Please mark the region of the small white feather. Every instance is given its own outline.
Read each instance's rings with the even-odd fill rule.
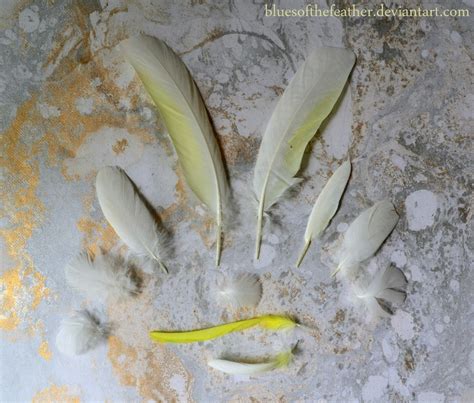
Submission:
[[[393,266],[390,266],[383,271],[378,272],[364,293],[358,295],[359,298],[364,299],[369,309],[373,314],[386,317],[392,315],[392,304],[399,304],[404,302],[406,298],[406,291],[407,281],[402,271]]]
[[[225,373],[235,375],[254,375],[270,371],[282,367],[287,366],[291,360],[292,356],[291,350],[278,355],[274,358],[268,361],[260,363],[249,363],[233,361],[221,359],[215,359],[208,361],[208,366]]]
[[[314,205],[309,218],[304,237],[305,244],[295,266],[299,267],[312,241],[320,236],[326,228],[339,207],[339,203],[350,176],[351,170],[351,164],[349,159],[343,163],[334,173],[323,188]]]
[[[108,327],[100,323],[98,319],[87,310],[78,311],[70,317],[62,321],[56,339],[56,344],[59,351],[64,354],[72,356],[82,354],[94,348],[106,339],[109,333]]]
[[[378,202],[368,209],[362,212],[350,225],[344,235],[340,253],[339,265],[333,274],[334,275],[340,270],[344,271],[355,266],[374,255],[388,236],[392,231],[398,221],[398,216],[391,202],[386,200]]]
[[[123,170],[117,167],[105,167],[98,172],[96,180],[96,190],[98,199],[104,216],[124,243],[136,254],[156,261],[165,273],[167,270],[162,260],[162,251],[164,250],[165,238],[164,234],[158,230],[157,224],[150,212],[136,191],[131,181]]]
[[[247,273],[229,277],[221,277],[218,281],[218,289],[217,294],[220,301],[237,309],[245,307],[256,307],[261,299],[262,293],[262,285],[257,275]]]
[[[117,298],[122,298],[139,293],[139,288],[134,276],[133,270],[127,266],[122,259],[116,258],[100,253],[93,259],[88,253],[84,252],[75,258],[67,265],[65,270],[67,282],[74,288],[88,296],[94,298],[100,298],[104,296],[111,296]]]

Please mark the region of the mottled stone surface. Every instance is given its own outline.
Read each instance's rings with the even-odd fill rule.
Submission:
[[[0,124],[1,136],[0,301],[1,355],[0,400],[259,401],[474,401],[472,200],[473,154],[472,18],[264,18],[263,5],[248,1],[211,2],[203,1],[3,1],[0,22]],[[215,126],[241,212],[234,227],[226,233],[221,272],[255,272],[263,279],[264,297],[256,310],[235,312],[218,305],[210,292],[216,276],[213,260],[214,231],[211,218],[187,188],[163,124],[131,67],[125,63],[115,46],[122,39],[140,31],[163,39],[184,59],[201,91]],[[272,223],[265,227],[261,261],[253,261],[254,213],[250,189],[253,167],[263,129],[280,94],[308,52],[320,44],[353,48],[358,60],[348,86],[334,114],[309,147],[303,165],[301,186],[272,211]],[[172,233],[175,257],[168,262],[171,275],[143,273],[144,290],[139,297],[118,303],[85,299],[66,285],[63,267],[81,249],[127,252],[103,217],[95,197],[94,176],[103,165],[122,165],[157,211],[165,227]],[[363,305],[353,303],[348,286],[329,277],[335,241],[359,212],[385,197],[393,202],[401,218],[394,232],[376,256],[363,266],[369,275],[393,262],[409,278],[408,299],[391,319],[370,321]],[[286,313],[316,330],[273,334],[255,329],[196,345],[161,346],[148,340],[147,330],[196,328],[266,313]],[[353,161],[353,173],[340,209],[321,240],[312,246],[300,270],[293,268],[313,201],[328,178],[349,154]],[[58,353],[54,340],[60,320],[79,307],[93,309],[113,324],[113,336],[96,350],[72,360]],[[227,376],[207,368],[206,359],[223,355],[246,358],[274,354],[300,340],[294,362],[286,369],[257,377]],[[471,1],[439,1],[438,7],[474,8]],[[435,6],[414,0],[404,4]],[[337,1],[340,8],[353,2]]]

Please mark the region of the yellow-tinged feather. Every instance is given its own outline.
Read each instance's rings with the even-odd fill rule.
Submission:
[[[153,341],[168,343],[189,343],[209,340],[220,337],[232,332],[241,331],[255,326],[259,326],[266,329],[275,330],[280,330],[292,328],[296,326],[295,322],[289,318],[284,316],[270,315],[263,316],[216,326],[209,328],[197,330],[176,332],[151,331],[150,336]]]
[[[180,165],[189,186],[196,195],[208,208],[214,214],[217,228],[216,235],[216,264],[219,264],[221,245],[221,230],[223,218],[222,211],[227,202],[228,195],[226,176],[219,148],[204,104],[198,89],[184,64],[172,50],[163,42],[151,37],[142,35],[125,40],[121,43],[120,47],[126,58],[133,66],[158,109],[164,121],[178,156]]]

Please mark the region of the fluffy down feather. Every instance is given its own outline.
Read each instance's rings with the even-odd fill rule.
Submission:
[[[364,293],[358,295],[358,297],[364,300],[368,307],[370,312],[375,315],[385,317],[392,315],[394,308],[392,304],[400,304],[404,302],[406,298],[406,291],[407,281],[402,271],[392,265],[384,270],[378,272]]]
[[[67,282],[74,288],[86,295],[93,298],[100,298],[104,296],[111,296],[117,298],[122,298],[137,294],[139,289],[133,270],[127,266],[123,260],[118,257],[114,258],[109,255],[105,255],[100,253],[93,259],[88,253],[84,252],[75,258],[67,265],[65,270]]]
[[[77,312],[70,317],[62,321],[56,339],[56,343],[58,350],[64,354],[72,356],[83,354],[92,349],[106,339],[109,333],[109,328],[105,325],[100,323],[98,319],[87,310],[77,311]]]
[[[234,308],[253,307],[257,307],[262,295],[262,285],[257,275],[247,273],[229,277],[221,277],[218,281],[218,288],[217,295],[219,300],[226,305],[230,305]]]

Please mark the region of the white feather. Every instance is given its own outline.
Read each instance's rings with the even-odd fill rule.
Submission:
[[[74,288],[92,298],[100,298],[104,296],[111,296],[117,298],[121,298],[136,294],[138,293],[138,285],[134,278],[133,270],[128,267],[123,260],[99,253],[94,259],[87,253],[83,252],[69,263],[66,267],[65,272],[67,282]]]
[[[208,361],[208,366],[225,373],[235,375],[254,375],[270,371],[282,367],[287,366],[291,360],[293,352],[289,351],[281,354],[268,361],[260,363],[248,363],[219,359],[215,359]]]
[[[159,264],[163,271],[167,272],[161,256],[164,248],[165,238],[163,234],[159,231],[155,220],[136,191],[131,181],[123,170],[117,167],[105,167],[98,172],[96,180],[96,191],[100,206],[105,217],[117,234],[128,247],[136,254],[154,260]]]
[[[262,293],[262,286],[258,276],[251,274],[240,274],[240,275],[229,277],[223,277],[218,280],[218,289],[217,294],[220,301],[227,305],[230,305],[236,309],[246,307],[256,307],[261,299]]]
[[[376,315],[381,316],[390,316],[392,313],[392,308],[391,304],[400,304],[404,302],[406,298],[406,291],[407,281],[402,271],[393,266],[390,266],[383,271],[378,272],[366,290],[366,291],[358,295],[359,298],[364,299],[370,311]]]
[[[283,195],[286,190],[299,181],[295,176],[299,171],[304,152],[309,142],[314,136],[321,124],[329,114],[340,95],[355,61],[355,56],[353,52],[347,49],[324,47],[316,50],[309,54],[306,60],[300,67],[291,81],[277,104],[265,130],[256,162],[253,185],[255,195],[259,203],[257,218],[257,231],[255,257],[259,257],[264,212],[268,209]]]
[[[314,205],[309,218],[304,237],[305,243],[296,264],[297,268],[300,265],[312,241],[320,236],[326,228],[339,207],[339,203],[350,176],[351,170],[351,164],[349,160],[343,163],[334,173],[323,188]]]
[[[94,348],[106,339],[109,333],[108,327],[100,323],[98,319],[85,309],[77,312],[70,317],[65,319],[61,323],[60,328],[56,338],[56,343],[58,350],[64,354],[72,356],[82,354]]]
[[[392,231],[398,221],[398,216],[391,202],[385,200],[378,202],[368,209],[362,212],[350,225],[345,233],[341,248],[338,267],[333,274],[334,275],[340,270],[344,271],[355,266],[374,255],[388,236]]]
[[[119,45],[126,58],[134,68],[139,76],[158,109],[163,119],[176,151],[187,183],[194,193],[208,208],[214,215],[216,222],[216,265],[219,264],[221,249],[221,230],[223,223],[223,209],[227,207],[228,197],[228,189],[226,176],[220,152],[207,112],[199,91],[185,65],[180,59],[166,44],[159,40],[148,36],[141,35],[124,41]]]

